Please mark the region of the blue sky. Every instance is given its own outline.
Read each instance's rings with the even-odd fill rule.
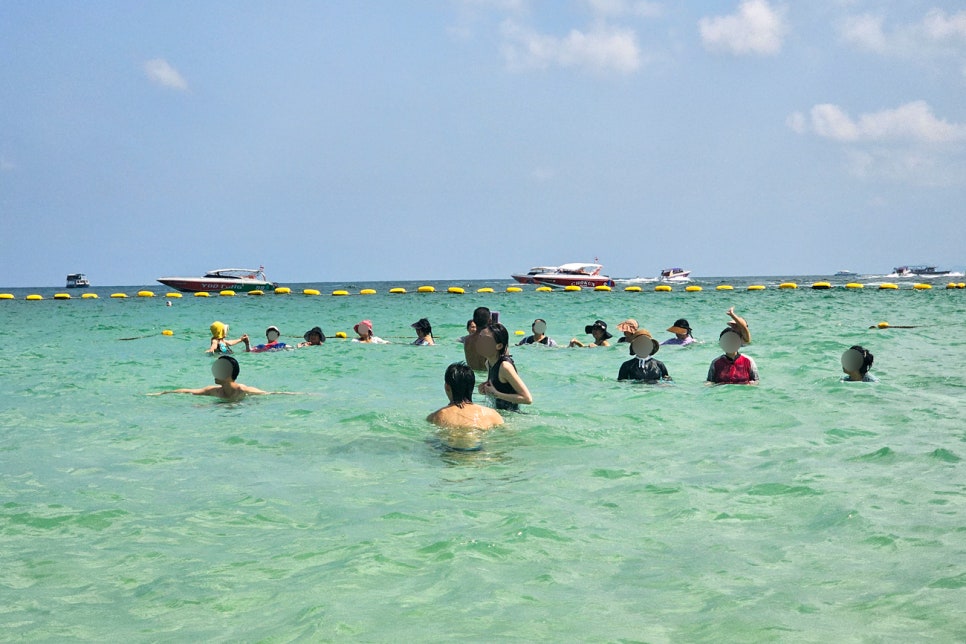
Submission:
[[[5,0],[0,11],[0,285],[60,285],[68,272],[85,271],[95,284],[148,284],[161,275],[193,275],[217,267],[262,265],[278,282],[496,278],[537,265],[598,259],[613,276],[655,276],[665,266],[685,266],[699,275],[815,274],[843,269],[883,274],[897,264],[929,262],[948,268],[966,265],[966,12],[960,2],[866,2],[859,0],[670,2],[623,0],[448,0],[413,2],[91,2],[63,3]]]

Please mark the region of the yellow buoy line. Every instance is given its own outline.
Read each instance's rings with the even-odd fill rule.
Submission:
[[[904,286],[894,282],[868,283],[851,282],[838,286],[826,281],[818,281],[809,285],[812,290],[830,290],[843,289],[853,291],[863,290],[867,287],[879,290],[900,290],[927,291],[934,290],[934,284],[922,282]],[[586,289],[575,285],[558,288],[542,285],[533,287],[534,292],[579,292],[587,290],[598,292],[622,291],[628,293],[641,293],[647,290],[638,285],[630,285],[620,288],[601,285]],[[202,291],[190,293],[193,297],[206,298],[216,295],[220,297],[233,297],[237,295],[262,296],[266,293],[261,290],[238,292],[231,290],[223,290],[216,293]],[[770,288],[763,284],[751,284],[744,288],[748,291],[762,291],[774,288],[781,290],[799,290],[799,285],[794,282],[783,282]],[[79,297],[63,292],[57,292],[50,296],[52,300],[99,299],[98,293],[84,292]],[[935,287],[945,290],[966,289],[966,282],[949,282],[942,286]],[[659,283],[652,288],[655,293],[669,293],[675,290],[671,284]],[[148,299],[158,297],[154,291],[143,289],[134,293],[137,298]],[[415,292],[422,294],[437,294],[436,287],[429,285],[420,285]],[[445,289],[445,294],[462,295],[469,291],[463,287],[451,286]],[[682,289],[687,293],[699,293],[705,290],[701,285],[689,284]],[[728,284],[719,284],[714,287],[714,291],[727,292],[736,291],[735,286]],[[46,298],[37,292],[22,296],[25,301],[42,301]],[[336,289],[331,292],[331,296],[344,297],[356,294],[346,289]],[[305,296],[314,297],[322,294],[319,289],[305,288],[300,293]],[[505,293],[512,294],[524,292],[523,286],[511,285],[505,288]],[[409,294],[405,287],[395,287],[388,290],[389,295]],[[476,294],[494,294],[498,292],[492,287],[482,287],[475,290]],[[366,296],[379,294],[376,289],[364,288],[358,291],[357,295]],[[186,295],[180,292],[169,292],[162,295],[167,299],[179,299]],[[287,295],[293,293],[289,287],[279,287],[274,290],[275,295]],[[7,292],[0,292],[0,300],[17,300],[17,295]],[[127,299],[129,295],[123,292],[115,292],[107,296],[112,299]]]

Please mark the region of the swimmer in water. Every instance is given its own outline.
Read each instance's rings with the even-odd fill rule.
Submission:
[[[650,383],[667,382],[672,380],[664,363],[652,357],[659,350],[660,344],[650,334],[646,329],[638,329],[633,335],[630,341],[630,353],[634,357],[622,364],[619,371],[618,380],[632,380]]]
[[[623,333],[622,337],[618,339],[617,343],[623,343],[630,342],[633,336],[639,328],[639,323],[634,319],[626,319],[617,325],[617,329]]]
[[[285,393],[287,392],[268,392],[236,382],[240,369],[238,362],[234,357],[222,355],[218,357],[212,364],[211,370],[216,384],[207,387],[196,389],[180,389],[153,393],[148,395],[183,394],[190,394],[202,396],[210,396],[231,402],[236,402],[242,400],[248,395],[260,395]]]
[[[725,354],[712,361],[707,376],[707,382],[717,384],[744,384],[757,385],[759,380],[757,367],[753,359],[740,353],[740,349],[743,343],[743,338],[739,330],[730,324],[719,336],[719,344]]]
[[[358,336],[359,337],[352,340],[353,342],[379,344],[389,344],[389,342],[383,339],[378,337],[373,334],[373,327],[370,320],[362,320],[353,327]]]
[[[417,332],[417,339],[412,343],[417,346],[429,346],[435,344],[432,333],[432,328],[429,320],[425,318],[422,318],[410,326]]]
[[[733,306],[728,309],[727,314],[731,319],[728,323],[729,328],[735,331],[741,337],[743,346],[751,343],[751,336],[749,327],[746,321],[741,317],[734,313],[734,308]]]
[[[520,377],[508,352],[509,333],[501,323],[492,323],[478,333],[477,347],[484,359],[488,370],[488,380],[478,387],[478,393],[493,397],[496,409],[518,411],[520,404],[532,404],[533,399],[525,384]]]
[[[211,354],[229,354],[233,353],[231,347],[243,342],[245,345],[246,351],[250,351],[250,341],[247,334],[242,335],[239,339],[231,340],[227,339],[227,335],[229,330],[229,325],[216,320],[210,327],[211,336],[211,341],[210,346],[206,353]]]
[[[859,345],[854,345],[843,353],[841,358],[842,370],[846,375],[841,378],[842,382],[878,382],[877,378],[868,372],[872,366],[874,359],[873,355],[866,349]]]
[[[468,335],[460,337],[457,341],[460,343],[465,343],[466,339],[477,332],[477,328],[474,320],[471,319],[466,322],[466,328]]]
[[[310,346],[320,346],[325,342],[326,338],[324,333],[320,327],[314,327],[303,335],[304,341],[297,344],[298,349],[299,348]]]
[[[248,349],[251,352],[256,352],[254,353],[277,351],[283,350],[289,348],[284,342],[279,342],[280,332],[278,328],[274,326],[271,326],[266,329],[266,336],[267,342]]]
[[[449,401],[447,405],[430,414],[426,420],[440,427],[450,429],[473,429],[486,430],[504,423],[503,419],[496,410],[473,403],[472,396],[475,385],[475,374],[465,362],[457,362],[449,365],[444,374],[444,390]]]
[[[682,318],[675,321],[673,325],[666,330],[669,332],[675,334],[675,337],[664,341],[661,345],[671,345],[686,346],[696,341],[691,334],[692,330],[687,320]]]
[[[596,320],[593,324],[585,327],[585,333],[592,335],[594,339],[593,343],[585,344],[574,338],[570,342],[569,347],[606,347],[610,346],[608,340],[613,337],[607,330],[607,324],[601,320]]]
[[[463,342],[464,348],[464,355],[466,363],[475,371],[483,371],[487,370],[485,358],[477,347],[481,334],[488,327],[492,320],[492,315],[489,308],[480,306],[474,310],[472,320],[476,330],[465,337]]]
[[[549,347],[558,347],[557,343],[551,338],[545,334],[547,325],[545,320],[539,318],[534,320],[531,327],[533,334],[522,339],[517,346],[529,344],[540,344]]]

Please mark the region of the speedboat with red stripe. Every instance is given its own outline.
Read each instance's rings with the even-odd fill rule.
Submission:
[[[613,279],[601,273],[603,266],[595,263],[568,263],[559,266],[552,270],[543,273],[539,273],[529,276],[535,284],[556,287],[578,286],[583,287],[607,286],[612,287],[616,284]]]
[[[272,291],[277,287],[277,283],[269,281],[265,275],[264,266],[257,269],[229,268],[208,271],[203,277],[167,277],[157,278],[158,282],[182,292],[219,292],[225,290],[241,292],[246,292],[255,290]]]

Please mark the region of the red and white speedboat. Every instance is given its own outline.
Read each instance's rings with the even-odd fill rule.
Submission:
[[[557,272],[559,268],[558,266],[537,266],[532,268],[525,274],[512,274],[511,277],[519,283],[528,284],[535,284],[534,277],[539,275]]]
[[[664,281],[689,281],[690,270],[679,268],[668,268],[661,271],[661,279]]]
[[[554,287],[578,286],[585,287],[594,287],[602,285],[613,287],[615,285],[614,280],[607,276],[600,274],[602,266],[598,264],[586,263],[569,263],[554,267],[537,267],[525,276],[519,275],[513,275],[514,279],[521,281],[521,277],[529,278],[532,283]],[[533,272],[539,268],[550,269],[543,272]]]
[[[274,291],[277,284],[266,279],[263,266],[256,269],[244,269],[234,268],[213,270],[208,272],[202,277],[166,277],[158,278],[157,281],[182,292],[215,292],[225,290],[244,292],[256,290]]]

